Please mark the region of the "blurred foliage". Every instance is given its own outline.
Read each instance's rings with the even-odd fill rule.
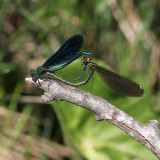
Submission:
[[[126,112],[142,123],[146,123],[152,119],[160,120],[160,52],[160,23],[159,19],[160,3],[158,0],[125,1],[113,0],[96,0],[92,2],[88,0],[52,1],[22,0],[2,0],[0,3],[0,63],[0,117],[1,121],[0,146],[0,159],[42,159],[46,160],[53,159],[81,159],[130,160],[134,159],[145,160],[157,159],[150,151],[116,127],[106,122],[97,122],[94,117],[94,114],[88,111],[67,102],[54,101],[52,105],[42,104],[39,96],[44,92],[24,82],[25,77],[28,77],[31,69],[35,69],[43,63],[52,53],[56,51],[61,44],[70,37],[76,34],[80,34],[84,36],[85,42],[83,50],[92,53],[94,58],[93,61],[103,66],[109,65],[112,69],[142,85],[145,91],[144,96],[139,98],[132,98],[119,95],[110,90],[101,80],[95,72],[94,77],[94,85],[92,90],[92,79],[87,85],[78,88],[85,90],[103,98]],[[72,69],[80,66],[82,62],[77,61],[56,73],[63,77],[68,78],[69,70],[71,74]],[[77,69],[73,70],[78,73]]]

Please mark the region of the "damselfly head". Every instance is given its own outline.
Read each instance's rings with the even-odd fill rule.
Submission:
[[[32,69],[30,72],[30,76],[33,77],[39,75],[37,76],[44,74],[47,70],[48,69],[41,66],[39,67],[38,67],[36,71]]]
[[[35,71],[32,69],[30,72],[30,76],[32,77],[35,76]]]
[[[91,60],[91,58],[89,57],[84,57],[81,62],[83,63],[81,64],[87,65],[88,65],[88,64]]]

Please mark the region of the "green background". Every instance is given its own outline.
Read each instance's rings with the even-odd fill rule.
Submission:
[[[30,76],[29,74],[31,69],[35,69],[39,66],[69,38],[75,34],[79,34],[83,35],[85,42],[82,51],[91,52],[93,56],[93,61],[99,65],[109,68],[126,77],[142,85],[145,92],[143,97],[135,98],[123,96],[114,92],[107,87],[98,75],[94,72],[94,84],[92,79],[85,85],[78,88],[92,93],[105,99],[114,105],[127,113],[140,122],[146,124],[149,120],[154,119],[160,121],[160,70],[160,20],[159,16],[160,8],[160,2],[157,0],[126,1],[110,0],[93,1],[85,0],[67,0],[63,1],[57,0],[47,1],[37,0],[26,0],[22,1],[18,0],[2,0],[0,3],[0,155],[1,159],[18,159],[25,160],[40,159],[44,160],[57,159],[55,160],[64,159],[119,160],[154,160],[156,158],[149,150],[115,126],[105,121],[97,122],[93,113],[82,108],[69,103],[56,100],[51,104],[42,104],[40,96],[44,92],[25,82],[25,78]],[[72,80],[72,75],[80,72],[81,68],[78,68],[81,64],[82,57],[70,65],[56,73],[61,77]]]

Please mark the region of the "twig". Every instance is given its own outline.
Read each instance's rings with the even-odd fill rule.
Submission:
[[[92,94],[61,83],[54,80],[48,79],[43,78],[45,77],[35,77],[33,78],[26,78],[26,81],[35,85],[40,88],[44,90],[44,95],[41,96],[43,102],[49,102],[56,99],[67,101],[71,103],[75,104],[91,111],[95,113],[96,120],[99,121],[105,120],[113,124],[118,127],[122,130],[145,146],[151,151],[160,159],[160,127],[159,123],[155,120],[151,120],[145,125],[137,121],[132,117],[127,114],[114,106],[105,100],[99,97],[92,95]]]

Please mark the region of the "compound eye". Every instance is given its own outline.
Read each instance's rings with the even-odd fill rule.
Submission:
[[[81,62],[84,63],[85,63],[86,60],[84,59],[83,58]]]

